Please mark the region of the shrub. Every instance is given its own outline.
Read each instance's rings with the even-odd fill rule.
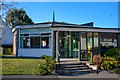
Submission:
[[[120,69],[115,69],[114,71],[115,73],[120,74]]]
[[[0,54],[0,57],[5,57],[5,54]]]
[[[99,66],[104,62],[103,58],[99,55],[94,55],[93,60],[93,64],[95,65],[99,65]]]
[[[46,64],[40,63],[39,63],[37,67],[37,69],[39,73],[39,75],[42,75],[49,74],[48,68]]]
[[[48,69],[51,69],[48,71],[53,71],[54,70],[56,65],[54,60],[51,58],[50,58],[47,63]]]
[[[42,59],[46,59],[47,57],[47,55],[43,55],[39,58]]]
[[[120,61],[120,56],[118,56],[118,61]]]
[[[103,63],[102,66],[103,66],[105,70],[109,70],[113,69],[117,67],[117,62],[115,61],[107,61]]]
[[[115,57],[116,59],[117,60],[118,60],[118,56],[120,56],[120,48],[115,48],[107,50],[104,54],[107,58],[107,56],[110,57]]]
[[[42,58],[40,59],[46,59],[46,63],[45,64],[41,63],[39,63],[37,67],[39,74],[40,75],[50,74],[52,70],[53,71],[54,70],[56,65],[53,57],[44,55],[40,57]]]

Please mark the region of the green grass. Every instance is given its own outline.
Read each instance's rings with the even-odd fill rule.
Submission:
[[[43,59],[21,59],[23,58],[19,59],[18,57],[18,59],[14,58],[7,58],[9,59],[5,58],[3,59],[2,60],[2,74],[10,75],[8,74],[15,75],[13,74],[22,75],[20,74],[24,75],[23,74],[27,75],[32,74],[34,75],[39,73],[37,69],[38,64],[41,63],[45,63],[45,60]]]

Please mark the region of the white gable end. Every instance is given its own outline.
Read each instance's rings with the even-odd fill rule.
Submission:
[[[13,45],[13,35],[12,30],[8,27],[10,26],[7,26],[5,22],[2,21],[2,27],[1,25],[2,29],[1,27],[2,37],[2,45]]]

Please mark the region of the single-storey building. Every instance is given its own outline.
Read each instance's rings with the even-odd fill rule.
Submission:
[[[0,30],[1,30],[0,35],[0,40],[1,44],[0,44],[2,48],[1,51],[3,54],[11,54],[12,53],[13,43],[13,35],[12,31],[8,25],[2,20],[0,20],[0,25],[1,23]]]
[[[18,57],[40,57],[43,55],[53,56],[54,57],[58,60],[58,56],[60,56],[60,58],[76,58],[79,60],[87,60],[92,59],[93,55],[96,54],[100,53],[103,57],[104,54],[103,53],[108,49],[119,47],[120,47],[120,29],[116,28],[104,28],[94,27],[93,22],[79,25],[77,24],[73,24],[62,22],[56,22],[53,18],[53,22],[47,22],[39,23],[31,25],[19,25],[15,27],[12,31],[13,31],[13,53]]]

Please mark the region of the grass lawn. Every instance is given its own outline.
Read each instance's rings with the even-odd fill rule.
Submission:
[[[25,75],[34,74],[38,74],[39,73],[37,69],[37,65],[40,63],[45,63],[45,60],[43,59],[29,59],[15,58],[3,58],[2,61],[2,74],[7,74],[5,75],[10,74],[19,74],[17,75],[22,74],[27,74]]]

